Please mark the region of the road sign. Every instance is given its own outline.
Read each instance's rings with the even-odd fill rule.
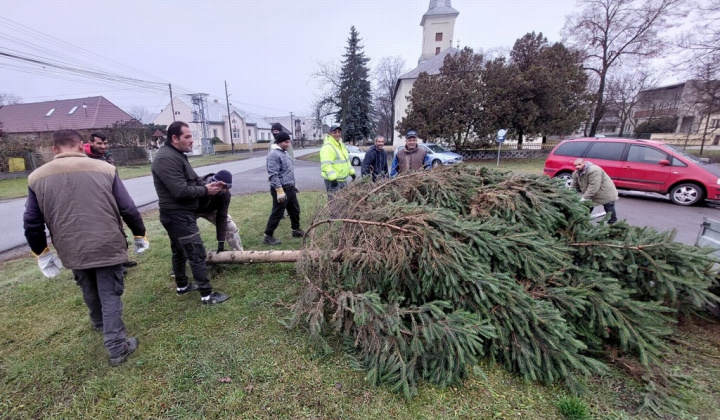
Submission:
[[[508,132],[504,129],[500,129],[497,134],[497,143],[504,143],[506,134]]]

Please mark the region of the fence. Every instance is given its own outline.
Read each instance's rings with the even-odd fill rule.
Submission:
[[[119,148],[111,150],[111,154],[116,166],[127,166],[140,165],[149,163],[148,151],[142,147],[132,147],[130,148]],[[30,170],[34,170],[46,163],[52,160],[54,156],[54,152],[33,152],[27,154],[26,161],[26,169]]]

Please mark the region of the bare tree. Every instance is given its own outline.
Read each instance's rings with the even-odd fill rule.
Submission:
[[[651,73],[647,66],[621,66],[613,75],[608,78],[607,87],[607,97],[606,112],[614,112],[617,116],[620,129],[619,136],[625,135],[625,128],[628,124],[632,126],[633,133],[637,127],[637,125],[632,117],[632,112],[637,103],[640,91],[657,87],[661,75]]]
[[[700,116],[700,125],[703,129],[700,153],[702,155],[707,138],[712,135],[719,129],[720,97],[720,51],[713,53],[704,55],[696,62],[693,80],[691,82],[695,91],[692,97],[694,98],[693,103],[698,109]],[[714,117],[715,124],[711,123],[711,117]],[[703,117],[705,118],[704,126],[702,121]]]
[[[0,92],[0,106],[3,105],[11,105],[23,103],[23,99],[22,98],[18,96],[13,94]]]
[[[393,57],[384,57],[380,60],[378,65],[374,70],[374,75],[376,86],[374,96],[376,116],[376,124],[379,133],[383,135],[387,139],[391,139],[394,128],[393,95],[398,79],[405,71],[405,61],[399,56]]]
[[[597,88],[595,92],[595,106],[592,112],[592,121],[588,135],[594,136],[605,111],[605,92],[611,69],[626,60],[661,56],[667,49],[666,44],[660,36],[659,31],[666,31],[677,22],[677,17],[682,14],[684,0],[579,0],[581,11],[570,16],[563,30],[564,41],[570,46],[585,52],[584,68],[597,78]]]
[[[143,121],[149,114],[146,108],[141,106],[134,106],[128,111],[128,115],[129,115],[136,120],[142,123]]]
[[[698,7],[694,7],[690,15],[690,21],[694,23],[691,28],[681,34],[678,38],[676,43],[682,60],[674,65],[686,69],[690,75],[694,70],[692,64],[707,57],[720,52],[720,0],[695,0]]]
[[[316,96],[313,107],[313,113],[315,117],[317,126],[321,127],[325,118],[335,113],[340,106],[339,97],[341,82],[341,70],[338,63],[330,62],[321,62],[317,64],[317,69],[312,73],[312,77],[316,79],[318,84],[319,92]]]

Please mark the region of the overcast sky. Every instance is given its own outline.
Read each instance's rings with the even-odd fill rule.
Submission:
[[[166,84],[172,82],[175,94],[200,92],[210,94],[210,98],[224,100],[224,81],[227,80],[231,103],[257,117],[310,113],[318,86],[311,76],[318,62],[341,61],[352,24],[358,30],[371,67],[383,57],[400,56],[406,61],[407,70],[414,68],[421,53],[422,29],[419,24],[429,5],[429,0],[268,0],[261,1],[219,0],[192,1],[110,0],[74,0],[49,2],[44,0],[5,0],[0,11],[0,53],[10,53],[100,73],[84,79],[75,73],[0,56],[0,92],[14,94],[29,102],[102,95],[127,111],[136,106],[143,106],[150,112],[158,112],[170,102]],[[575,11],[575,0],[452,0],[452,6],[460,13],[456,21],[454,45],[469,46],[477,51],[511,47],[517,38],[530,31],[543,32],[551,41],[558,41],[567,15]],[[151,82],[109,82],[107,73]]]

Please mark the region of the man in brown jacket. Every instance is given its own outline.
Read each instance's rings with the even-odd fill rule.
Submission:
[[[149,246],[143,221],[133,201],[118,176],[114,166],[87,157],[84,152],[81,135],[75,130],[60,130],[53,134],[55,158],[35,171],[28,177],[28,195],[24,217],[25,237],[45,277],[56,277],[64,265],[72,270],[77,284],[81,287],[85,303],[89,310],[89,316],[94,329],[104,333],[104,344],[108,352],[111,366],[116,366],[125,361],[137,348],[138,342],[135,337],[128,338],[122,316],[123,305],[121,299],[124,289],[124,274],[122,265],[127,259],[127,244],[122,222],[126,223],[135,237],[135,250],[139,253],[144,252]],[[48,249],[45,226],[51,233],[57,256]]]
[[[423,148],[418,146],[417,131],[411,130],[406,133],[406,146],[395,154],[391,167],[390,176],[393,177],[403,172],[410,171],[415,171],[430,167],[429,157],[426,150]]]

